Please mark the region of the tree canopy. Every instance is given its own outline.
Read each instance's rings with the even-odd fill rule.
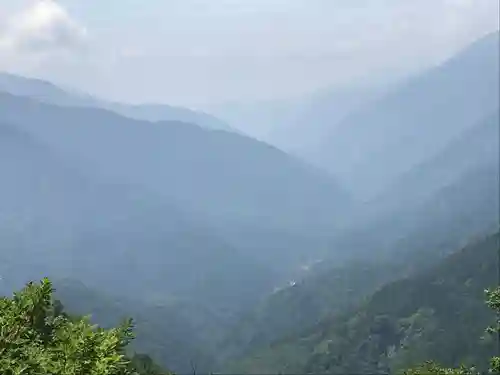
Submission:
[[[405,371],[403,375],[480,375],[474,368],[469,368],[465,366],[461,366],[460,368],[444,368],[433,362],[429,361],[421,365],[416,368]],[[487,298],[486,302],[489,307],[493,309],[497,316],[495,324],[491,327],[487,328],[487,332],[491,334],[500,334],[500,287],[490,290],[486,290],[486,294]],[[490,365],[490,372],[494,374],[500,374],[500,356],[495,356],[491,358]]]
[[[133,338],[133,320],[124,321],[122,325],[111,329],[104,329],[92,324],[89,317],[71,317],[63,312],[62,304],[53,298],[53,285],[48,279],[44,279],[39,284],[31,283],[11,298],[0,298],[0,373],[4,375],[48,375],[125,375],[162,374],[161,370],[155,366],[147,356],[135,356],[131,361],[126,355],[126,347]]]

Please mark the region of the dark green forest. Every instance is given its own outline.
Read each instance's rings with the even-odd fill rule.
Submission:
[[[498,262],[500,254],[500,232],[472,244],[448,257],[438,265],[417,276],[388,284],[375,293],[355,310],[326,319],[301,335],[274,343],[266,349],[228,368],[234,369],[234,373],[338,373],[399,373],[407,375],[428,374],[477,374],[490,370],[494,373],[500,371],[500,360],[498,356],[500,325],[500,288],[487,288],[498,283]],[[125,320],[118,327],[105,329],[91,323],[88,317],[66,314],[62,302],[55,298],[52,284],[47,278],[38,284],[30,283],[11,298],[0,298],[0,369],[2,374],[54,374],[69,375],[86,374],[161,375],[170,373],[160,367],[147,355],[135,353],[128,347],[134,337],[132,319]],[[490,327],[484,327],[484,322],[490,322]],[[458,362],[461,367],[452,369]]]

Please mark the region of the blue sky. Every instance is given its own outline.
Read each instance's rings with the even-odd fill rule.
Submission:
[[[438,62],[471,41],[498,28],[498,0],[176,0],[2,0],[0,7],[0,69],[27,75],[43,77],[105,97],[133,102],[151,101],[192,106],[235,100],[254,100],[292,96],[330,85],[342,84],[368,75],[404,73]]]

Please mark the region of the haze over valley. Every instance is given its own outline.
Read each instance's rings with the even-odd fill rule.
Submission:
[[[484,290],[498,285],[500,210],[500,38],[497,1],[359,1],[213,1],[209,6],[192,0],[143,3],[130,1],[115,3],[38,0],[6,1],[0,7],[0,297],[0,324],[15,328],[0,334],[0,373],[13,374],[24,365],[28,374],[115,374],[216,373],[220,374],[321,373],[397,374],[430,361],[448,368],[463,366],[485,372],[493,365],[499,338],[484,332],[496,319],[484,301]],[[135,338],[125,350],[117,344],[116,357],[102,344],[103,353],[85,361],[72,351],[63,362],[58,355],[75,345],[80,317],[87,315],[112,338],[122,318],[133,318]],[[98,362],[107,356],[117,367],[105,372]],[[24,329],[41,339],[11,338]],[[68,326],[68,345],[61,337],[62,318]],[[58,332],[45,339],[47,328]],[[98,331],[90,326],[82,337]],[[21,315],[42,317],[22,320]]]

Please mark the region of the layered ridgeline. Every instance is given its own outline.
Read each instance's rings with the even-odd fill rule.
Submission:
[[[93,313],[98,324],[118,324],[119,318],[129,316],[138,320],[138,336],[134,347],[148,349],[157,360],[180,372],[191,371],[191,360],[204,370],[211,368],[210,347],[204,340],[217,340],[234,311],[250,304],[273,287],[276,281],[275,272],[213,234],[209,228],[181,211],[140,190],[101,183],[80,172],[44,145],[12,126],[0,125],[0,170],[3,176],[0,191],[0,293],[6,295],[19,288],[27,281],[48,275],[57,279],[67,277],[83,280],[88,288],[78,283],[60,282],[56,285],[72,312],[80,314]]]
[[[8,125],[1,125],[0,130],[0,163],[3,181],[0,190],[1,203],[2,267],[3,284],[19,287],[27,280],[45,275],[79,277],[100,288],[115,293],[147,296],[177,294],[221,306],[238,305],[251,295],[250,300],[272,286],[273,273],[249,254],[245,254],[216,235],[201,221],[159,198],[140,189],[106,184],[83,173],[28,135]],[[261,277],[248,286],[256,273]]]
[[[429,156],[436,154],[448,143],[464,131],[493,113],[498,108],[499,96],[499,49],[499,33],[495,32],[476,42],[438,67],[407,80],[370,104],[350,115],[334,127],[329,134],[323,135],[323,144],[316,148],[315,162],[331,171],[361,197],[372,197],[380,192],[401,175],[420,163]]]
[[[235,131],[231,126],[219,119],[209,114],[181,107],[177,107],[163,104],[150,104],[134,105],[105,101],[85,94],[81,94],[60,88],[50,82],[38,79],[24,77],[7,73],[0,73],[0,91],[10,93],[14,95],[29,97],[43,102],[62,106],[77,107],[95,107],[102,108],[114,111],[123,115],[141,120],[154,121],[179,121],[198,125],[208,129],[218,130]]]
[[[230,102],[209,107],[208,111],[225,120],[239,129],[252,136],[265,141],[289,152],[300,155],[306,158],[318,145],[325,134],[346,117],[382,94],[390,85],[387,81],[375,82],[371,77],[358,82],[348,84],[343,87],[327,87],[308,94],[291,98],[252,102]]]
[[[218,371],[228,372],[370,372],[402,368],[433,358],[448,366],[470,361],[481,363],[489,349],[462,343],[461,335],[478,338],[489,317],[477,306],[483,306],[478,290],[491,281],[494,236],[450,256],[475,236],[499,230],[498,90],[493,67],[499,56],[492,48],[499,35],[491,35],[440,67],[415,78],[341,122],[326,141],[319,160],[375,198],[360,208],[331,178],[311,166],[264,143],[231,132],[215,131],[182,121],[143,121],[163,119],[162,114],[127,113],[66,92],[40,81],[41,95],[26,80],[24,89],[18,77],[3,76],[14,94],[0,93],[0,292],[7,294],[30,280],[52,276],[69,312],[80,314],[92,313],[96,322],[111,327],[128,315],[138,321],[137,350],[150,353],[155,360],[180,373]],[[457,329],[461,350],[436,335],[450,335]],[[331,143],[344,142],[347,149],[326,150]],[[306,261],[307,267],[298,275],[293,271]],[[468,322],[475,314],[480,317],[478,324]],[[340,158],[331,160],[330,150]]]
[[[335,316],[358,305],[365,298],[387,283],[416,274],[438,262],[444,256],[466,244],[473,237],[496,230],[500,221],[498,208],[500,204],[499,161],[499,123],[498,100],[498,88],[485,79],[467,87],[469,97],[484,98],[486,89],[492,95],[480,104],[469,103],[477,118],[469,117],[466,124],[463,118],[456,122],[453,106],[428,107],[423,113],[430,122],[433,114],[444,123],[434,131],[441,132],[444,127],[448,135],[441,139],[442,143],[429,153],[428,145],[434,143],[433,139],[415,143],[401,139],[401,147],[409,147],[419,156],[418,161],[395,157],[385,161],[384,168],[405,171],[394,175],[383,191],[357,210],[343,232],[330,243],[331,254],[310,269],[305,278],[275,293],[262,302],[241,321],[231,333],[228,341],[235,350],[228,357],[243,357],[242,366],[228,367],[230,371],[246,370],[250,373],[283,371],[296,372],[304,371],[304,367],[286,367],[297,358],[306,358],[300,353],[301,341],[282,347],[283,351],[273,351],[276,343],[306,330],[330,316]],[[432,73],[433,79],[440,80],[417,84],[419,96],[432,98],[436,93],[434,84],[442,85],[441,94],[448,89],[448,80],[456,79],[456,69],[472,76],[492,73],[496,55],[491,44],[499,34],[495,34],[473,46],[468,51]],[[371,140],[371,126],[359,122],[355,130],[360,140]],[[401,112],[398,121],[404,130],[407,126],[417,126],[416,122],[406,121],[406,112]],[[370,149],[359,148],[359,155],[369,161]],[[344,372],[361,372],[350,368]],[[484,65],[485,72],[477,70]],[[422,106],[421,100],[413,105]],[[265,365],[260,367],[260,358]]]
[[[260,303],[241,320],[231,332],[226,347],[233,348],[229,356],[237,356],[312,326],[326,317],[340,313],[346,309],[354,307],[384,284],[413,274],[427,268],[475,236],[498,228],[499,222],[500,191],[498,180],[498,164],[477,169],[442,191],[417,210],[407,213],[414,216],[414,221],[405,228],[391,230],[389,222],[387,228],[373,227],[344,237],[332,244],[332,248],[355,252],[358,260],[332,261],[326,259],[312,268],[303,279],[276,292]],[[405,220],[407,216],[400,216],[399,220]]]
[[[313,325],[326,316],[337,313],[355,305],[382,285],[392,280],[409,275],[431,265],[475,236],[495,230],[500,223],[499,138],[499,124],[498,111],[460,134],[440,152],[414,168],[380,197],[371,202],[353,219],[352,226],[330,243],[331,253],[319,263],[312,265],[302,280],[295,280],[294,285],[277,291],[260,303],[241,320],[232,331],[227,340],[227,346],[235,349],[230,355],[237,355],[267,344]]]
[[[491,115],[498,106],[499,54],[498,48],[499,36],[498,32],[486,36],[436,67],[407,78],[369,76],[362,81],[349,84],[342,87],[327,88],[304,98],[242,105],[229,104],[219,108],[214,108],[214,112],[246,129],[267,128],[266,132],[260,131],[259,136],[272,144],[299,155],[336,175],[363,199],[373,198],[411,169],[442,149],[469,127]]]
[[[496,230],[500,222],[498,207],[500,206],[499,157],[499,123],[498,101],[482,117],[464,127],[460,124],[445,123],[454,135],[434,153],[426,154],[426,145],[420,145],[421,161],[415,165],[407,163],[406,170],[373,199],[358,209],[343,232],[330,243],[332,258],[327,257],[313,267],[303,279],[275,293],[262,302],[239,323],[228,338],[229,346],[237,349],[227,356],[244,358],[235,367],[229,366],[229,371],[245,370],[251,373],[283,371],[298,372],[304,371],[304,367],[286,367],[297,358],[305,359],[300,350],[300,340],[282,348],[284,352],[272,350],[279,341],[303,332],[331,316],[336,316],[349,309],[353,309],[380,287],[390,282],[420,273],[476,236]],[[396,158],[385,163],[389,170],[400,161]],[[359,137],[370,140],[370,134],[359,131]],[[481,96],[481,92],[476,93],[473,86],[468,94]],[[421,91],[422,96],[433,96],[432,92]],[[436,108],[436,116],[440,116],[441,108]],[[349,367],[348,372],[360,372]],[[265,365],[261,368],[260,358]]]
[[[498,175],[500,155],[499,132],[499,114],[498,109],[494,113],[465,130],[449,143],[438,153],[429,157],[421,163],[408,171],[387,188],[383,193],[363,206],[359,212],[353,215],[350,229],[342,236],[350,246],[359,249],[382,240],[388,247],[387,238],[403,237],[411,232],[420,233],[421,241],[431,237],[430,233],[441,234],[442,239],[452,236],[461,236],[466,238],[489,222],[495,223],[499,219],[495,210],[498,191]],[[460,231],[453,230],[454,226],[449,226],[453,222],[463,224]],[[356,246],[349,240],[356,237],[362,239]],[[413,239],[418,239],[418,235],[414,235]],[[478,225],[471,226],[476,221]],[[443,230],[448,225],[450,229]]]
[[[300,233],[314,233],[330,231],[338,218],[347,212],[349,201],[347,195],[333,180],[306,164],[270,146],[247,137],[225,132],[211,132],[189,124],[172,122],[158,123],[143,122],[126,118],[104,110],[88,108],[68,108],[49,105],[28,99],[5,94],[0,96],[1,119],[26,131],[65,155],[81,162],[107,178],[142,186],[169,199],[175,200],[185,208],[203,213],[215,220],[235,221],[255,227],[270,228],[278,230],[294,230]]]
[[[402,175],[397,179],[379,196],[373,200],[373,211],[381,212],[382,211],[389,212],[400,207],[411,207],[419,204],[442,188],[452,183],[466,173],[480,166],[497,161],[500,157],[500,114],[497,106],[496,110],[477,123],[469,127],[452,140],[436,155],[425,160]]]
[[[314,160],[319,146],[323,143],[325,135],[331,132],[339,124],[349,116],[362,109],[388,91],[395,84],[385,79],[369,77],[364,77],[357,82],[338,87],[326,88],[313,93],[303,99],[298,103],[291,103],[287,109],[289,115],[271,126],[271,130],[265,139],[272,144],[276,144],[280,148],[301,156],[307,160]]]
[[[303,261],[319,252],[325,236],[329,236],[350,206],[349,197],[334,181],[303,162],[261,142],[229,132],[210,131],[195,125],[176,122],[155,123],[130,119],[102,109],[57,106],[3,93],[0,97],[0,172],[2,179],[0,190],[0,234],[1,238],[0,287],[7,293],[31,280],[46,276],[81,280],[88,287],[123,301],[123,307],[135,304],[168,310],[171,316],[182,315],[183,327],[180,331],[169,325],[159,325],[154,333],[160,342],[152,352],[156,360],[170,359],[169,368],[181,372],[191,371],[191,361],[209,370],[211,351],[205,340],[218,341],[238,312],[247,309],[278,285]],[[176,342],[185,340],[183,332],[190,332],[190,345],[179,345],[175,355],[167,356],[163,353]],[[145,345],[147,335],[141,330],[137,346]]]
[[[408,277],[388,284],[381,288],[357,307],[325,319],[309,329],[275,342],[228,366],[225,373],[382,373],[393,372],[415,366],[428,360],[433,360],[446,366],[456,367],[461,364],[476,365],[481,371],[488,368],[488,360],[495,352],[498,344],[493,337],[485,335],[485,327],[494,322],[494,316],[484,303],[484,289],[498,284],[498,263],[500,248],[499,233],[473,242],[461,250],[456,251],[437,264]]]

